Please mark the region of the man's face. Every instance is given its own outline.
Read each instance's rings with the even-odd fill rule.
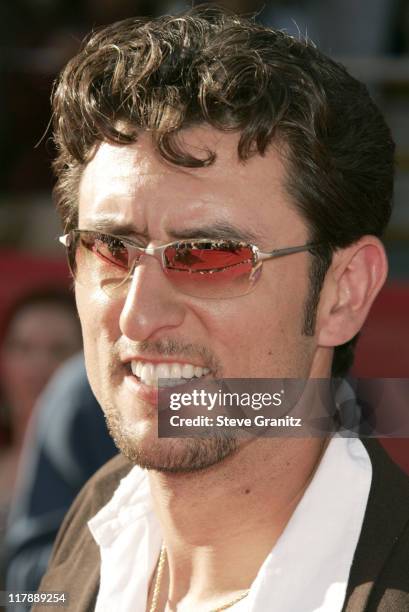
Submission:
[[[163,273],[159,261],[145,256],[136,270],[126,298],[110,298],[97,286],[76,285],[76,297],[83,330],[86,361],[91,385],[106,414],[113,435],[125,454],[145,466],[163,469],[195,469],[216,463],[237,447],[236,441],[157,439],[157,411],[152,391],[131,374],[130,359],[138,360],[148,365],[161,363],[199,366],[211,370],[207,377],[232,378],[309,377],[316,348],[315,338],[302,335],[304,307],[309,288],[308,273],[312,257],[306,252],[265,262],[261,277],[251,293],[240,297],[218,300],[189,297],[177,291]],[[190,169],[167,164],[154,152],[149,135],[143,134],[135,145],[119,146],[103,143],[84,171],[79,193],[79,228],[121,234],[120,227],[127,226],[132,230],[129,236],[145,246],[165,244],[186,233],[199,238],[202,231],[221,224],[232,227],[238,233],[252,233],[256,244],[263,252],[282,247],[301,245],[308,241],[307,227],[291,204],[284,188],[285,169],[277,151],[271,148],[265,157],[255,156],[243,165],[237,158],[238,136],[201,127],[183,133],[184,142],[196,156],[207,149],[217,151],[217,161],[208,168]]]

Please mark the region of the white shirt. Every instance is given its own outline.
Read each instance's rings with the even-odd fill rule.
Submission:
[[[360,439],[335,436],[330,441],[312,480],[282,534],[261,567],[247,597],[230,608],[234,612],[340,612],[344,602],[350,568],[362,526],[372,478],[372,466],[367,452]],[[101,552],[101,581],[95,612],[145,612],[149,583],[157,562],[162,542],[161,529],[152,507],[148,477],[145,471],[136,465],[120,483],[110,502],[87,523]]]

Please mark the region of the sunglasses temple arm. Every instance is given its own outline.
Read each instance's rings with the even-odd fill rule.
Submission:
[[[258,252],[258,260],[265,260],[284,256],[300,252],[308,251],[315,245],[309,244],[296,247],[291,247],[280,249],[275,250],[268,253],[264,252]]]
[[[59,242],[66,247],[68,246],[69,236],[69,234],[64,234],[66,235],[59,236],[58,239]]]

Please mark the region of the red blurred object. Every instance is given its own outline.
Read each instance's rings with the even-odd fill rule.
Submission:
[[[71,280],[67,264],[64,258],[54,259],[42,256],[34,256],[30,254],[11,251],[0,250],[0,329],[1,329],[4,316],[10,307],[20,298],[32,290],[39,288],[53,287],[62,288],[69,288],[71,284]]]
[[[357,346],[355,362],[353,373],[355,377],[403,378],[409,378],[409,283],[395,284],[391,283],[384,287],[374,305],[363,329]],[[409,438],[384,438],[379,440],[395,462],[409,474]]]
[[[392,459],[409,475],[409,438],[382,438],[378,440],[386,450]]]
[[[353,375],[357,377],[400,378],[409,378],[409,283],[391,283],[384,287],[374,304],[367,321],[363,327],[357,347]]]

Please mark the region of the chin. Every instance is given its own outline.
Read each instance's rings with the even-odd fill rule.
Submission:
[[[119,451],[133,463],[145,469],[171,473],[190,473],[205,469],[217,464],[236,452],[239,445],[235,438],[221,436],[203,439],[199,438],[158,438],[157,431],[157,418],[153,422],[149,420],[136,423],[126,423],[118,410],[108,410],[105,415],[109,431]]]

